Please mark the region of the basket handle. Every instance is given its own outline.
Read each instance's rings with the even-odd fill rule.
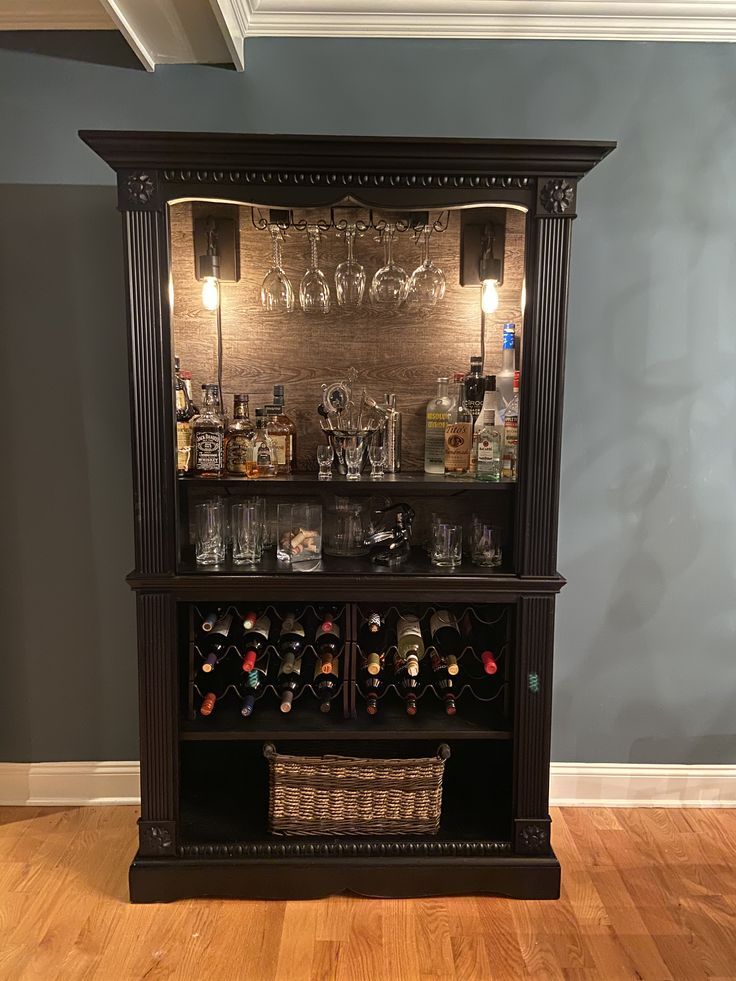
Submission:
[[[445,760],[450,759],[451,753],[450,747],[445,743],[439,745],[437,752],[438,759]]]
[[[265,743],[263,746],[263,756],[268,760],[273,759],[277,754],[274,744],[270,743]]]

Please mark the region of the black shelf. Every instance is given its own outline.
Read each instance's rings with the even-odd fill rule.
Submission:
[[[359,481],[349,480],[343,475],[335,475],[329,480],[319,479],[315,472],[285,475],[267,479],[252,479],[245,477],[202,477],[183,475],[177,478],[180,486],[219,488],[228,491],[235,488],[252,488],[252,494],[273,494],[318,493],[345,494],[349,492],[368,495],[380,492],[420,494],[455,493],[474,491],[513,492],[517,485],[515,481],[504,480],[497,482],[480,481],[472,477],[453,477],[415,472],[388,474],[377,480],[364,474]]]

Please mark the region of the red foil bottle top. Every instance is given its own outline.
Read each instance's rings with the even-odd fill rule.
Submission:
[[[376,715],[378,712],[378,703],[377,696],[373,695],[368,697],[367,702],[366,709],[368,714],[372,715]]]
[[[445,704],[445,710],[447,715],[455,715],[457,711],[454,696],[450,694],[444,696]]]
[[[493,653],[489,651],[482,652],[481,658],[485,673],[491,675],[495,674],[497,671],[497,664]]]
[[[256,652],[252,650],[248,650],[245,655],[242,663],[242,667],[243,671],[247,672],[251,671],[254,667],[256,662],[257,656]]]
[[[250,630],[254,627],[257,620],[257,613],[252,611],[247,613],[244,619],[243,623],[246,630]]]
[[[417,704],[416,699],[411,695],[406,701],[406,711],[408,715],[412,716],[416,715],[417,711]]]
[[[334,624],[332,620],[327,619],[322,622],[320,629],[324,632],[330,632],[333,630]]]
[[[211,715],[216,702],[216,695],[213,693],[207,693],[204,697],[200,710],[200,714],[205,717]]]

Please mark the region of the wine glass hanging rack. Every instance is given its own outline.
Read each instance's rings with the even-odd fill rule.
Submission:
[[[434,219],[429,211],[404,212],[392,214],[378,213],[371,208],[330,208],[330,218],[295,218],[294,209],[265,209],[251,206],[250,210],[252,226],[257,230],[266,231],[276,227],[284,234],[290,231],[306,233],[310,229],[316,229],[323,234],[333,230],[341,234],[353,228],[360,235],[373,231],[382,235],[390,225],[396,232],[402,234],[412,232],[417,239],[428,226],[432,233],[441,234],[447,230],[450,220],[450,209],[445,209],[437,213]],[[337,216],[338,212],[351,211],[349,216]]]

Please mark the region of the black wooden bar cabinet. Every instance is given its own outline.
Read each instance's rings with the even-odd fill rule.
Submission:
[[[556,567],[563,380],[570,244],[579,180],[616,146],[612,143],[323,137],[84,131],[79,136],[116,171],[125,245],[129,338],[136,565],[127,580],[136,592],[140,691],[141,813],[138,851],[130,871],[131,900],[150,902],[197,896],[281,898],[315,897],[346,890],[377,897],[486,892],[524,898],[557,898],[561,871],[551,847],[548,801],[555,597],[565,582]],[[396,572],[373,570],[369,563],[328,562],[311,575],[198,571],[182,549],[182,509],[187,503],[187,481],[176,477],[171,316],[169,301],[170,249],[169,204],[186,199],[225,201],[266,208],[330,208],[346,201],[378,209],[412,210],[502,205],[524,210],[526,306],[524,311],[518,483],[486,486],[410,472],[385,478],[386,490],[399,494],[451,496],[457,507],[481,492],[504,502],[514,540],[503,570],[459,569],[448,574],[417,561]],[[213,603],[282,604],[295,601],[344,603],[345,677],[344,718],[312,721],[254,716],[249,727],[217,726],[209,730],[189,718],[182,693],[193,609]],[[358,604],[485,605],[503,614],[509,641],[506,700],[502,718],[480,715],[472,728],[444,717],[372,727],[356,712],[355,662]],[[272,740],[294,754],[422,755],[447,741],[456,761],[456,779],[446,770],[447,823],[438,836],[394,838],[318,838],[269,836],[264,824],[266,785],[262,745]],[[305,490],[324,495],[313,474],[260,483],[257,492],[277,496]],[[189,791],[197,782],[209,787],[202,813],[197,813]]]

